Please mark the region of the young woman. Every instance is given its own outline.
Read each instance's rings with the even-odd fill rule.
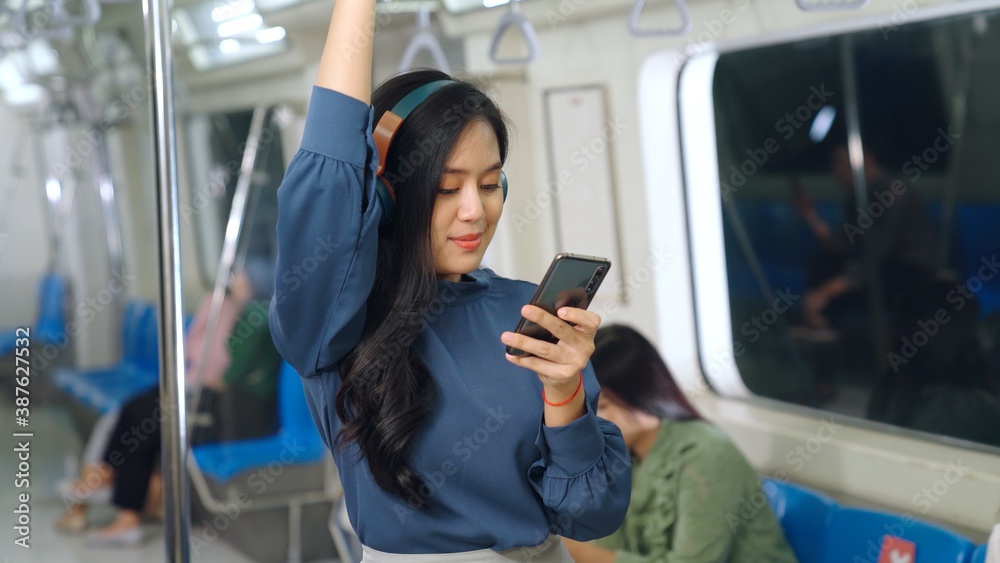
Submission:
[[[635,462],[631,505],[623,524],[616,534],[595,543],[566,542],[576,563],[741,563],[765,561],[772,563],[796,562],[773,513],[767,506],[749,515],[742,509],[760,490],[759,478],[730,440],[714,426],[701,419],[675,383],[669,371],[652,344],[632,328],[616,325],[599,330],[592,362],[603,391],[598,406],[599,415],[619,425]]]
[[[364,561],[570,561],[557,535],[586,540],[612,534],[626,514],[630,488],[630,462],[619,430],[595,416],[599,387],[588,363],[600,317],[580,309],[562,308],[556,316],[527,305],[535,286],[502,278],[479,265],[496,229],[503,207],[502,170],[509,139],[500,109],[476,87],[433,70],[398,75],[370,93],[375,0],[337,0],[299,151],[290,164],[279,191],[278,266],[271,315],[272,335],[281,354],[301,374],[313,417],[339,468],[351,522],[365,548]],[[402,124],[385,154],[377,154],[372,123],[419,87],[448,80],[423,97]],[[380,228],[384,212],[375,189],[377,165],[383,165],[396,199],[391,222]],[[552,331],[561,340],[554,345],[510,333],[522,314]],[[531,357],[504,356],[506,343],[531,353]]]

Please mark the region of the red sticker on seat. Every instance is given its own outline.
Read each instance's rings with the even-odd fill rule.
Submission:
[[[916,545],[912,542],[904,539],[889,535],[884,535],[879,556],[878,563],[915,563]]]

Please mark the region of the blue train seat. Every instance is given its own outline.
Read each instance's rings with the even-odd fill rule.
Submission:
[[[40,284],[40,290],[39,313],[36,328],[39,338],[44,342],[49,343],[56,342],[65,335],[65,318],[62,303],[66,293],[66,284],[64,279],[54,274],[45,275]]]
[[[840,563],[852,561],[877,561],[884,536],[889,535],[912,542],[916,545],[915,563],[967,563],[975,546],[966,538],[940,527],[903,516],[855,508],[838,508],[832,512],[824,543],[824,563]]]
[[[323,460],[325,446],[311,418],[300,377],[289,364],[282,362],[278,386],[279,429],[277,434],[268,437],[199,445],[192,448],[194,458],[201,471],[218,482],[225,483],[244,471],[277,462],[283,465],[317,463]]]
[[[780,523],[788,541],[800,563],[820,563],[823,559],[823,545],[831,515],[838,507],[833,500],[826,496],[803,487],[787,483],[766,479],[763,482],[763,488]]]
[[[977,548],[971,557],[970,563],[985,563],[986,559],[987,549],[987,544],[984,544],[977,547]]]
[[[39,300],[38,317],[31,329],[31,335],[30,339],[33,344],[46,344],[57,343],[66,337],[65,330],[65,317],[63,311],[62,303],[66,293],[66,283],[64,279],[54,274],[46,274],[39,283]],[[4,329],[0,339],[0,355],[6,355],[13,351],[18,337],[15,332],[15,328]]]
[[[51,378],[55,387],[89,408],[101,414],[121,407],[127,400],[158,385],[158,340],[156,310],[151,303],[133,301],[127,305],[122,322],[122,358],[120,362],[107,368],[84,370],[66,368],[56,369]]]

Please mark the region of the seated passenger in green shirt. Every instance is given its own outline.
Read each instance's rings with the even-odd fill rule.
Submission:
[[[701,418],[682,393],[654,346],[634,329],[619,324],[598,330],[592,364],[602,388],[597,415],[619,426],[634,463],[631,501],[625,520],[616,533],[592,543],[563,540],[577,563],[745,563],[749,562],[792,563],[796,560],[769,505],[748,516],[745,507],[760,490],[760,480],[741,453],[719,429]]]

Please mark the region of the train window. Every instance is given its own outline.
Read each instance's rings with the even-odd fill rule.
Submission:
[[[253,284],[255,298],[267,299],[273,291],[273,280],[276,251],[277,189],[282,179],[285,166],[283,156],[281,130],[284,115],[276,110],[268,110],[258,145],[258,151],[234,267],[245,271]],[[211,208],[217,215],[197,222],[201,243],[197,245],[202,255],[199,260],[203,282],[209,288],[214,283],[223,236],[232,207],[244,151],[247,146],[253,111],[238,111],[211,115],[208,120],[208,136],[211,149],[211,160],[208,185],[204,182],[193,184],[204,187],[205,193],[194,193],[195,204],[206,201],[216,201]],[[194,127],[200,131],[204,127]]]
[[[916,23],[885,21],[877,29],[717,55],[712,86],[720,195],[715,204],[723,241],[733,365],[752,394],[983,444],[1000,447],[1000,161],[994,154],[1000,137],[1000,10]],[[701,236],[694,216],[692,236]]]

